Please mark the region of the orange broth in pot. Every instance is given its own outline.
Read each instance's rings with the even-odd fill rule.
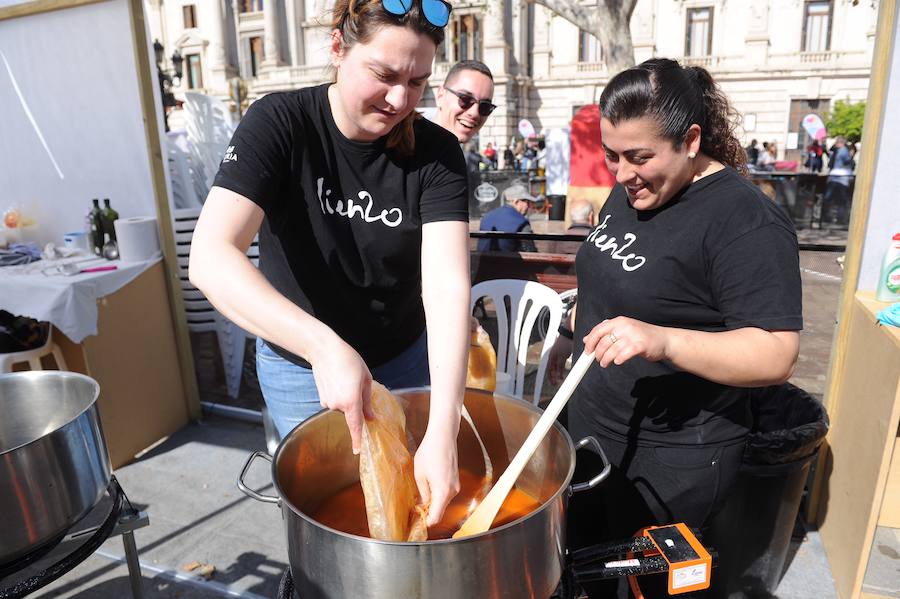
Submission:
[[[369,537],[364,495],[360,483],[357,481],[339,491],[326,500],[312,515],[313,519],[324,525],[339,531],[363,537]],[[465,469],[459,469],[460,491],[448,505],[443,517],[438,524],[428,529],[428,540],[448,539],[458,529],[474,507],[474,503],[485,483],[485,478],[481,475],[477,475]],[[540,507],[540,502],[532,496],[517,488],[513,488],[507,497],[492,525],[495,528],[523,517]]]

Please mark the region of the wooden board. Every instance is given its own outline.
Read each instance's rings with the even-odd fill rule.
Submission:
[[[900,350],[893,333],[877,325],[868,298],[857,298],[849,312],[844,364],[839,384],[836,389],[831,414],[832,428],[828,436],[830,450],[825,462],[825,482],[820,498],[818,513],[821,534],[839,597],[844,598],[857,597],[861,587],[886,482],[900,415]]]
[[[117,468],[131,461],[137,453],[187,424],[189,417],[188,401],[182,384],[173,322],[168,307],[163,265],[158,263],[120,290],[98,301],[98,335],[86,338],[82,344],[76,344],[60,333],[54,333],[54,338],[61,347],[69,369],[93,377],[100,385],[99,412],[113,467]]]
[[[881,505],[881,509],[878,521],[879,526],[894,528],[900,528],[900,438],[896,438],[887,482]]]
[[[895,42],[895,32],[898,23],[897,0],[881,0],[879,7],[877,30],[860,152],[860,162],[857,168],[847,245],[837,318],[837,327],[831,351],[824,401],[827,410],[833,420],[839,398],[838,390],[847,371],[845,361],[847,357],[850,317],[859,285],[864,247],[871,240],[867,237],[870,213],[875,204],[877,215],[884,209],[880,206],[893,206],[896,198],[888,193],[873,197],[873,191],[876,187],[876,165],[881,159],[880,148],[882,137],[892,140],[896,137],[886,126],[888,91],[892,65],[900,51]],[[827,445],[823,445],[819,454],[807,512],[808,522],[817,521],[818,504],[824,482]],[[894,177],[890,166],[880,170],[881,178]]]

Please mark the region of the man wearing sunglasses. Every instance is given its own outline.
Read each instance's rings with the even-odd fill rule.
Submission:
[[[448,73],[442,86],[438,88],[436,96],[437,104],[437,113],[436,122],[449,131],[455,134],[460,144],[465,144],[480,130],[487,118],[496,107],[492,102],[493,92],[493,79],[490,69],[484,64],[478,61],[461,61],[453,66]]]

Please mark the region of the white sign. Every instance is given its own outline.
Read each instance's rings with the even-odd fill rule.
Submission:
[[[799,144],[799,136],[798,132],[788,132],[786,142],[786,149],[790,150],[797,149]]]
[[[489,183],[485,182],[477,186],[474,191],[474,196],[477,201],[481,203],[490,203],[496,200],[499,194],[497,188]]]

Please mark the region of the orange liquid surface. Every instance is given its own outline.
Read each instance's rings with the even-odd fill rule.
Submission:
[[[361,485],[357,482],[343,489],[324,502],[322,506],[312,515],[313,519],[329,527],[358,536],[369,537],[369,533],[364,498]],[[479,493],[485,482],[485,478],[464,470],[459,470],[461,491],[449,504],[441,521],[427,531],[429,540],[448,539],[458,529],[474,507],[474,498],[481,497]],[[541,505],[538,500],[517,488],[513,489],[507,497],[493,523],[492,529],[517,519],[537,509]]]

